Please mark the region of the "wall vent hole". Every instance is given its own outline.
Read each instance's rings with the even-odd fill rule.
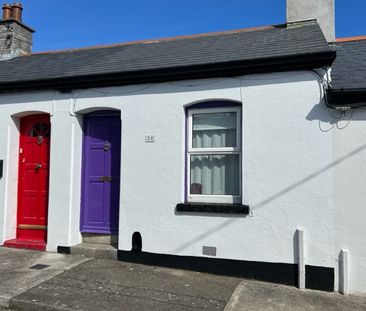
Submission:
[[[138,232],[134,232],[132,236],[132,251],[135,252],[141,252],[142,250],[142,238],[140,233]]]
[[[216,256],[217,249],[216,248],[216,247],[207,246],[203,246],[202,249],[202,254],[208,256]]]

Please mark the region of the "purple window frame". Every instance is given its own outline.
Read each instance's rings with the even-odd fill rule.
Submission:
[[[188,127],[188,112],[192,110],[199,109],[225,108],[238,107],[242,107],[242,103],[236,101],[224,100],[214,100],[210,101],[206,101],[193,104],[186,107],[185,108],[185,159],[184,170],[185,168],[184,177],[184,198],[185,202],[189,202],[188,197],[188,170],[187,172],[188,166],[188,131],[190,130]]]

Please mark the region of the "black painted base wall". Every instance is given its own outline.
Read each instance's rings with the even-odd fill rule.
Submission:
[[[246,261],[200,257],[181,256],[158,254],[143,252],[135,252],[118,250],[118,260],[123,261],[170,268],[175,268],[222,275],[233,276],[288,285],[297,286],[298,282],[298,268],[297,264],[273,263]],[[334,292],[334,269],[325,267],[306,266],[306,288]]]
[[[118,250],[118,260],[127,262],[172,268],[182,269],[215,274],[239,277],[294,286],[298,286],[298,268],[297,264],[273,263],[246,261],[201,257],[182,256],[158,254],[143,252],[126,251]],[[334,269],[330,268],[306,265],[305,270],[306,278],[305,282],[306,288],[332,292],[334,291]],[[70,247],[59,246],[57,249],[58,253],[70,254]]]
[[[332,268],[321,267],[315,266],[306,265],[305,270],[305,282],[306,288],[326,291],[333,292],[334,290],[334,269]]]
[[[58,246],[57,249],[57,253],[64,254],[71,254],[71,250],[70,247],[66,246]]]

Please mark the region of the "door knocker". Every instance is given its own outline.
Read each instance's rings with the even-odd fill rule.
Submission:
[[[43,143],[43,136],[38,136],[37,139],[37,144],[40,145]]]
[[[105,151],[109,151],[111,147],[111,145],[107,140],[104,145],[104,149]]]

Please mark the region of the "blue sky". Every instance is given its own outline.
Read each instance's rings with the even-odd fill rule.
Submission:
[[[285,23],[285,6],[286,0],[147,0],[110,0],[106,1],[84,0],[22,0],[24,8],[24,22],[37,31],[34,38],[34,51],[40,51],[79,47],[165,37],[234,29]],[[366,35],[366,0],[336,0],[336,36],[341,37]]]

